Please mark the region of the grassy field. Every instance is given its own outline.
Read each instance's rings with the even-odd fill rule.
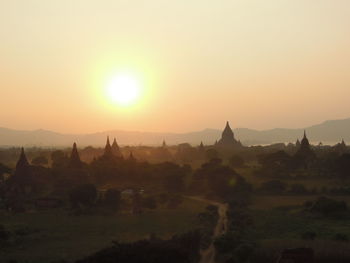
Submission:
[[[251,233],[257,241],[259,245],[257,252],[257,262],[276,262],[278,255],[283,249],[301,247],[313,247],[315,254],[315,260],[318,262],[350,262],[350,242],[336,240],[336,235],[341,234],[347,236],[350,240],[350,222],[348,218],[328,218],[323,216],[310,214],[303,212],[302,204],[306,201],[314,201],[319,196],[290,196],[286,195],[276,196],[259,195],[254,197],[250,210],[254,219],[254,227]],[[304,240],[302,237],[304,233],[316,233],[315,240]],[[350,198],[347,196],[332,196],[331,198],[346,201],[350,206]]]
[[[301,206],[306,201],[312,201],[316,199],[320,196],[322,196],[322,194],[318,195],[257,195],[253,197],[251,208],[254,209],[262,210],[266,210],[278,207],[285,206]],[[338,200],[344,200],[348,205],[350,208],[350,196],[335,196],[333,195],[328,197]]]
[[[158,237],[167,238],[177,233],[181,233],[192,230],[196,227],[196,217],[198,213],[202,211],[206,205],[201,202],[190,200],[186,200],[179,208],[171,210],[161,209],[146,212],[140,215],[132,215],[130,214],[102,216],[104,215],[95,215],[73,216],[68,214],[68,211],[62,210],[53,210],[42,212],[19,214],[0,214],[0,222],[13,234],[9,245],[0,249],[0,262],[6,262],[11,259],[17,260],[17,262],[35,263],[46,262],[58,262],[62,260],[72,261],[90,254],[110,245],[112,241],[133,241],[149,237],[149,233],[155,233]]]
[[[316,218],[302,214],[298,209],[288,211],[276,209],[270,210],[254,210],[253,212],[255,220],[256,232],[257,238],[262,239],[301,239],[302,234],[306,232],[312,232],[316,233],[316,239],[333,239],[336,233],[346,234],[350,239],[350,221],[347,219]]]
[[[321,263],[325,262],[326,263],[332,262],[333,263],[344,263],[350,262],[350,243],[334,241],[330,240],[320,240],[308,241],[296,239],[269,239],[263,241],[260,245],[256,252],[256,262],[262,263],[271,262],[276,262],[279,256],[281,251],[286,248],[309,247],[313,248],[315,255],[315,262]]]
[[[335,233],[341,233],[346,234],[350,239],[350,221],[347,219],[329,218],[323,217],[317,217],[303,213],[302,213],[304,201],[315,201],[320,196],[306,195],[302,196],[276,195],[258,195],[253,198],[252,204],[250,207],[254,217],[258,236],[262,239],[274,239],[278,238],[283,239],[295,239],[300,238],[302,233],[309,231],[315,232],[317,234],[317,238],[326,239],[331,239]],[[331,196],[332,199],[343,200],[350,206],[350,196]]]

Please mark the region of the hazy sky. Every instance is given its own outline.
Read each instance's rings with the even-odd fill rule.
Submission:
[[[34,129],[41,128],[64,132],[90,132],[113,129],[153,131],[189,131],[207,128],[222,128],[226,120],[230,120],[232,126],[262,129],[276,127],[301,127],[325,120],[350,117],[350,0],[216,0],[59,0],[0,0],[0,126],[18,129]],[[132,106],[123,108],[112,104],[106,93],[106,84],[114,75],[126,71],[131,72],[142,84],[143,93],[138,103]]]

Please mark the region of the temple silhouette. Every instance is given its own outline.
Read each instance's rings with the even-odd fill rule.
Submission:
[[[222,133],[221,139],[215,144],[217,145],[215,146],[228,148],[228,147],[232,148],[233,147],[238,148],[242,147],[242,145],[240,141],[235,139],[234,134],[230,126],[228,121],[227,120],[226,125]]]
[[[74,168],[78,169],[83,167],[83,164],[80,158],[80,156],[78,152],[77,146],[78,145],[74,142],[70,158],[68,166],[70,168]]]
[[[314,152],[311,148],[309,141],[306,134],[306,131],[304,131],[304,135],[302,140],[301,140],[299,148],[296,153],[296,156],[301,158],[305,160],[310,160],[315,158],[316,156]]]
[[[122,152],[121,154],[120,148],[116,140],[116,139],[115,137],[111,147],[112,151],[112,154],[117,157],[122,157]]]

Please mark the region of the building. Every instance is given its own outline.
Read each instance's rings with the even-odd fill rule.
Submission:
[[[121,152],[120,149],[120,148],[116,140],[116,139],[115,137],[111,147],[112,151],[112,154],[117,157],[123,157]]]
[[[305,160],[306,161],[310,160],[315,158],[316,156],[314,152],[311,148],[309,141],[306,135],[306,131],[304,131],[304,135],[302,140],[301,140],[299,148],[296,153],[295,156],[300,157],[300,158]]]
[[[68,167],[71,168],[79,169],[83,167],[83,163],[81,161],[77,148],[77,144],[75,143],[74,142],[73,146],[69,162]]]
[[[227,120],[226,126],[222,133],[221,139],[216,143],[216,146],[223,147],[233,147],[231,148],[236,147],[234,148],[242,147],[242,146],[241,142],[235,139],[234,134],[230,126],[228,121]]]

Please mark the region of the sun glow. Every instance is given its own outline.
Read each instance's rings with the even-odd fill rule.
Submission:
[[[128,106],[136,103],[139,98],[141,94],[141,84],[138,78],[132,74],[126,73],[121,73],[116,75],[108,82],[106,90],[107,94],[111,101],[119,105],[124,106]]]

